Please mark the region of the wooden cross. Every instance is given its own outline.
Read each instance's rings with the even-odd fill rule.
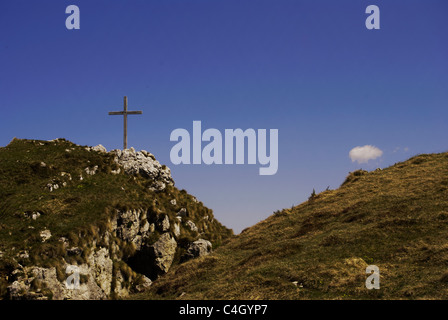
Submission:
[[[127,115],[138,114],[142,114],[142,111],[128,111],[127,106],[128,108],[127,98],[125,95],[124,100],[124,109],[123,111],[115,112],[109,112],[109,115],[123,115],[124,117],[124,149],[127,149]]]

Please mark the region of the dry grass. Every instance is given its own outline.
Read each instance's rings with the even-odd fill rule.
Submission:
[[[210,256],[188,262],[176,268],[154,283],[151,292],[130,297],[134,299],[371,299],[448,299],[448,153],[420,155],[383,170],[351,173],[339,189],[322,192],[299,206],[279,212],[236,236]],[[380,268],[381,289],[377,290],[366,290],[365,285],[366,276],[365,267],[372,263]]]

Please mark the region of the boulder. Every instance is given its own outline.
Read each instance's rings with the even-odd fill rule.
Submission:
[[[102,153],[107,153],[107,149],[103,146],[100,143],[99,145],[92,147],[91,150],[96,151]]]
[[[184,261],[194,258],[207,255],[211,253],[212,249],[212,245],[210,241],[202,239],[198,239],[200,240],[195,241],[189,245],[186,254],[183,255],[181,260]]]
[[[152,284],[152,282],[148,277],[144,276],[143,275],[140,281],[140,282],[135,288],[137,292],[143,292],[149,289]]]
[[[155,270],[157,274],[162,274],[167,273],[173,261],[177,246],[177,243],[170,233],[163,233],[160,237],[152,246],[153,253],[155,258],[154,263],[156,270]]]
[[[187,212],[186,208],[181,208],[177,214],[178,217],[184,217],[188,215]]]
[[[52,234],[51,234],[50,230],[46,229],[40,232],[40,236],[42,240],[42,242],[44,242],[51,238]]]
[[[132,242],[139,232],[140,228],[140,218],[141,210],[129,210],[125,211],[118,211],[117,215],[116,226],[116,233],[119,238],[125,241]]]

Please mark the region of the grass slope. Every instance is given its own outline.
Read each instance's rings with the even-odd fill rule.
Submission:
[[[386,169],[369,172],[359,170],[350,174],[338,190],[326,190],[294,208],[280,211],[228,241],[211,255],[192,261],[172,269],[168,274],[155,282],[149,293],[134,295],[134,299],[393,299],[448,299],[448,153],[436,154],[420,155]],[[380,268],[380,290],[366,290],[365,283],[367,276],[365,272],[366,266],[373,264]]]
[[[0,298],[5,295],[8,282],[7,276],[16,268],[18,263],[24,266],[33,265],[57,268],[62,280],[66,277],[60,267],[61,257],[70,262],[74,258],[67,255],[59,238],[64,237],[69,240],[70,245],[88,249],[89,244],[95,239],[101,242],[101,235],[108,227],[108,222],[117,209],[148,209],[148,219],[156,219],[159,214],[167,214],[173,227],[177,211],[186,207],[190,219],[204,232],[200,237],[211,241],[214,246],[219,246],[222,240],[230,236],[233,232],[221,225],[213,216],[213,212],[185,191],[169,186],[162,192],[152,192],[147,189],[153,183],[144,177],[110,173],[118,168],[111,155],[88,150],[63,139],[52,141],[24,140],[14,139],[8,146],[0,149],[0,252]],[[181,245],[197,239],[199,235],[188,228],[181,228],[182,232],[177,240]],[[132,251],[129,245],[118,240],[117,244],[121,248],[124,260]],[[48,228],[53,235],[47,242],[42,243],[40,232]],[[97,174],[87,175],[84,168],[93,168],[98,165]],[[49,183],[57,184],[61,187],[51,192],[46,187]],[[38,212],[42,215],[35,220],[31,219],[32,212]],[[29,258],[17,257],[26,250],[29,254]],[[89,254],[89,250],[84,250],[81,260]],[[173,199],[178,200],[176,205],[169,203]],[[178,251],[177,259],[183,253]],[[203,218],[208,215],[207,223]]]

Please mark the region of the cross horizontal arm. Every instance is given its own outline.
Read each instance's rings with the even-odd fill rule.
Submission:
[[[130,114],[142,114],[142,111],[128,111],[125,113]]]
[[[121,115],[128,114],[126,115],[138,114],[142,114],[142,111],[129,111],[123,112],[125,111],[122,111],[118,112],[109,112],[109,115]]]

